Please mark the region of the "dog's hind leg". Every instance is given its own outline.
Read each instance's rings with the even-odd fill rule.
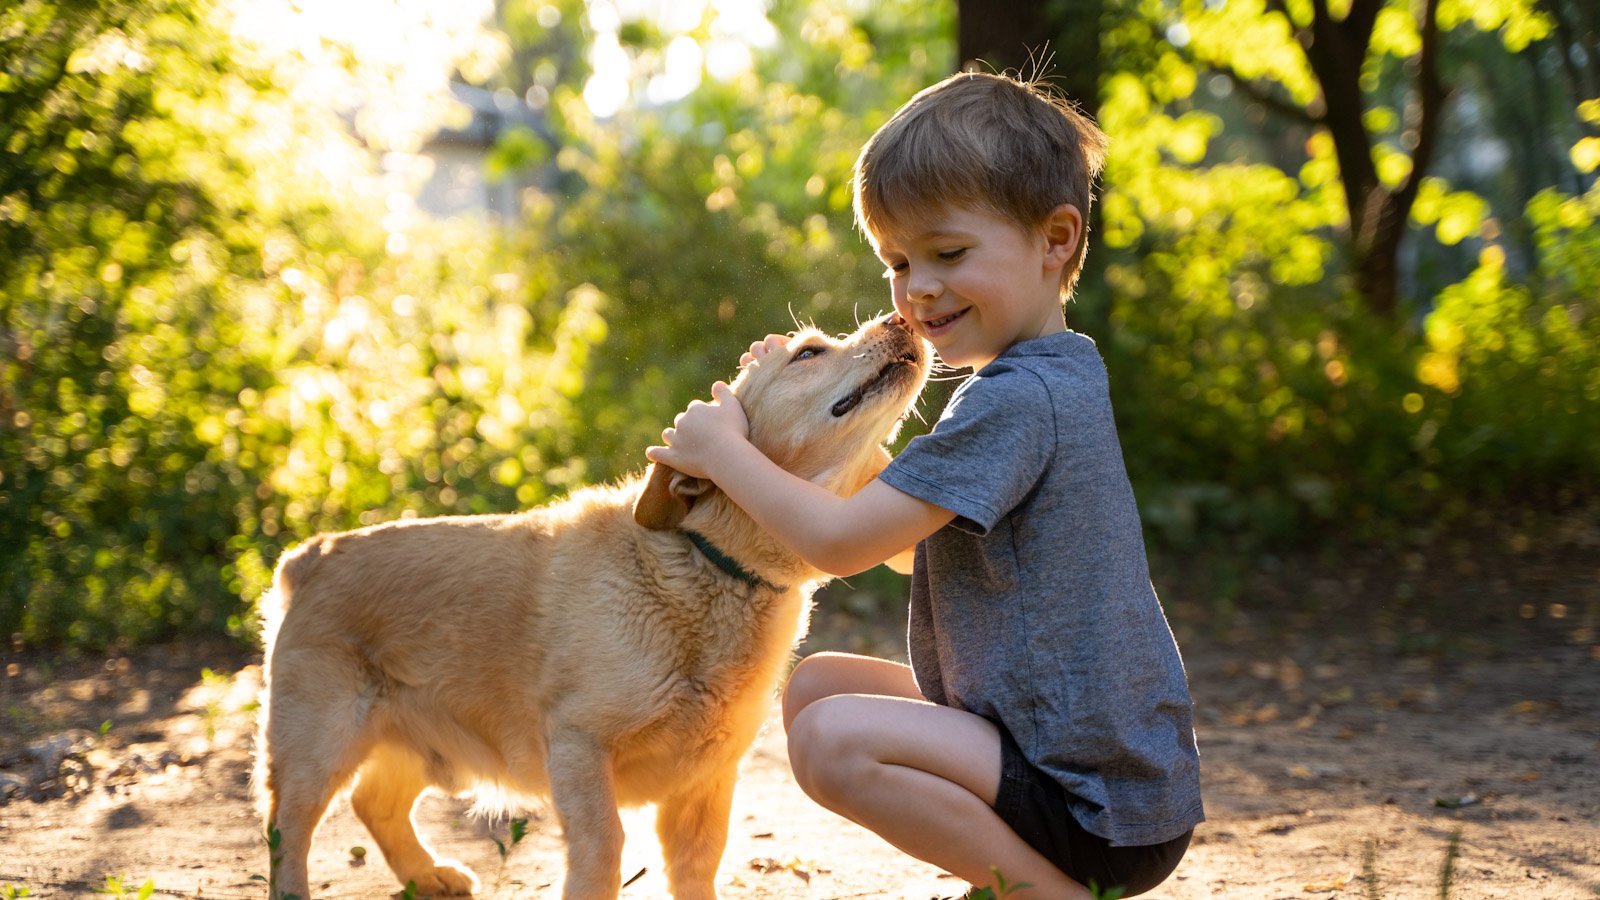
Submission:
[[[713,900],[715,896],[715,876],[725,848],[736,767],[723,772],[718,772],[689,789],[665,799],[658,807],[656,827],[662,847],[669,886],[674,900]]]
[[[307,860],[315,831],[332,799],[356,770],[366,752],[365,711],[359,671],[311,661],[276,659],[272,661],[263,734],[265,742],[263,771],[267,798],[266,823],[270,860],[271,900],[310,900]]]
[[[391,744],[382,744],[377,747],[362,766],[351,799],[354,810],[372,835],[401,884],[414,883],[416,896],[471,895],[479,885],[471,871],[453,860],[438,860],[420,839],[411,816],[416,801],[428,785],[422,760],[411,751]]]
[[[561,823],[567,846],[567,874],[562,897],[566,900],[613,900],[620,890],[623,831],[616,804],[612,762],[600,745],[586,734],[558,733],[552,735],[549,742],[548,773],[552,800]]]

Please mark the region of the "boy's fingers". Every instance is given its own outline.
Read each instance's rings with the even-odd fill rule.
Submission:
[[[767,353],[784,348],[791,337],[787,335],[770,334],[764,338],[751,344],[748,351],[741,355],[739,363],[741,367],[760,360]]]

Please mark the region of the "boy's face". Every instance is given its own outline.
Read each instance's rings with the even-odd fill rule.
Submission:
[[[966,207],[947,207],[903,230],[872,235],[875,252],[887,267],[895,310],[908,321],[915,332],[931,342],[946,365],[981,369],[1016,342],[1065,331],[1060,296],[1062,268],[1073,258],[1081,231],[1081,215],[1069,204],[1057,208],[1040,228],[1027,230],[992,213]]]

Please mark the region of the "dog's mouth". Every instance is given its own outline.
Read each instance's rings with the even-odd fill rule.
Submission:
[[[880,368],[874,376],[847,395],[834,403],[830,410],[833,417],[837,418],[845,416],[857,408],[870,396],[881,391],[898,377],[913,372],[920,358],[915,351],[907,350]]]

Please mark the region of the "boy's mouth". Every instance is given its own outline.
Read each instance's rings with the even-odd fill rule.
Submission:
[[[923,324],[930,336],[941,332],[953,323],[963,317],[969,310],[963,309],[954,313],[929,319],[923,320]]]

